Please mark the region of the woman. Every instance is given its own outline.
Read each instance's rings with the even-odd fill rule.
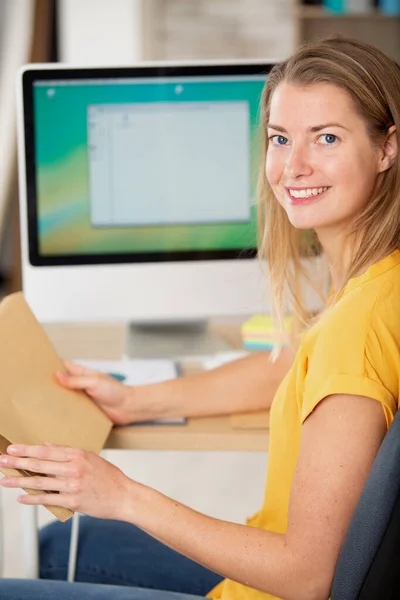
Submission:
[[[142,583],[133,551],[124,571],[118,562],[113,566],[131,587],[69,585],[61,582],[0,582],[1,595],[10,598],[71,598],[138,598],[187,598],[182,594],[137,589],[153,587],[224,600],[314,600],[328,599],[337,557],[356,504],[376,454],[397,409],[399,384],[400,326],[397,304],[400,293],[400,207],[398,139],[400,95],[400,72],[396,64],[373,47],[345,39],[331,39],[300,48],[295,54],[271,72],[262,97],[263,130],[265,139],[260,191],[262,233],[261,254],[267,258],[278,322],[282,315],[286,288],[291,290],[294,309],[306,325],[293,364],[277,391],[271,410],[269,462],[264,503],[260,511],[244,526],[206,517],[132,480],[98,456],[78,450],[47,445],[39,447],[11,446],[1,464],[53,475],[49,478],[33,478],[30,487],[51,493],[19,497],[23,504],[61,505],[97,518],[118,520],[119,533],[106,535],[108,555],[122,557],[139,535],[161,541],[159,555],[150,542],[142,564],[151,564],[153,574]],[[124,398],[106,378],[78,370],[70,365],[70,375],[59,380],[68,387],[85,389],[116,422],[181,413],[181,397],[195,388],[196,380],[177,382],[147,390],[148,413],[140,407],[140,391]],[[322,314],[310,321],[301,296],[303,273],[302,255],[322,252],[328,261],[331,290]],[[56,555],[58,523],[42,539],[47,568]],[[261,374],[261,357],[254,357],[236,368]],[[110,524],[87,520],[85,535],[88,539]],[[288,368],[288,351],[277,358],[276,378]],[[168,574],[165,586],[153,576],[165,563]],[[19,478],[8,478],[2,482],[5,487],[22,486]],[[106,561],[95,568],[113,580]],[[212,390],[224,381],[221,374],[208,382]],[[84,541],[79,561],[90,561]],[[233,409],[245,408],[238,391]],[[204,414],[194,402],[187,414]],[[259,394],[251,408],[262,407]],[[122,549],[120,536],[125,532],[127,541]],[[162,389],[167,399],[162,407]]]

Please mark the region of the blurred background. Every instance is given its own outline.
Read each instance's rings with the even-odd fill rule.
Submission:
[[[301,42],[338,33],[374,44],[400,62],[400,0],[326,0],[322,1],[280,0],[0,0],[0,296],[21,289],[20,251],[19,247],[15,82],[19,67],[28,62],[65,62],[77,65],[132,65],[142,60],[212,59],[257,58],[276,60],[285,59]],[[179,452],[135,452],[134,458],[125,451],[118,464],[129,475],[199,510],[216,517],[240,522],[259,507],[264,485],[266,453],[220,452],[216,453],[192,452],[189,461]],[[16,514],[27,508],[16,504],[15,497],[19,492],[8,490],[3,499],[4,524],[0,528],[0,542],[5,550],[4,576],[23,576],[21,553],[22,525]],[[40,523],[44,524],[52,518],[44,508],[40,514]],[[178,472],[183,485],[179,486],[173,475]],[[116,451],[108,451],[109,459],[116,459]]]
[[[141,60],[231,58],[256,58],[279,59],[286,57],[300,43],[334,33],[348,35],[376,45],[395,59],[400,60],[400,0],[113,0],[0,0],[0,290],[2,294],[21,289],[21,279],[18,225],[18,201],[15,120],[15,79],[19,66],[29,62],[68,62],[80,65],[129,65]]]

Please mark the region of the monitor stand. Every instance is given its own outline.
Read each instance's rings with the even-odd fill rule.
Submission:
[[[131,358],[171,358],[183,356],[206,355],[229,351],[233,348],[214,332],[207,328],[207,321],[185,322],[162,324],[129,324],[126,354]]]

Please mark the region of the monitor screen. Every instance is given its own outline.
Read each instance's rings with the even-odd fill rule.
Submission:
[[[38,266],[229,259],[254,256],[256,244],[256,190],[260,151],[259,112],[260,98],[270,64],[239,64],[233,65],[139,67],[115,69],[87,69],[27,70],[23,75],[25,141],[30,264]]]

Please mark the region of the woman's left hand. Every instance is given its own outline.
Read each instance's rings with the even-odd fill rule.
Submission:
[[[4,477],[1,481],[2,487],[41,490],[51,493],[27,494],[17,497],[20,503],[28,505],[60,506],[95,517],[124,520],[128,520],[131,490],[135,483],[124,475],[122,471],[104,459],[92,452],[47,443],[40,446],[12,445],[7,448],[7,455],[0,456],[0,466],[21,469],[33,472],[32,477]]]

